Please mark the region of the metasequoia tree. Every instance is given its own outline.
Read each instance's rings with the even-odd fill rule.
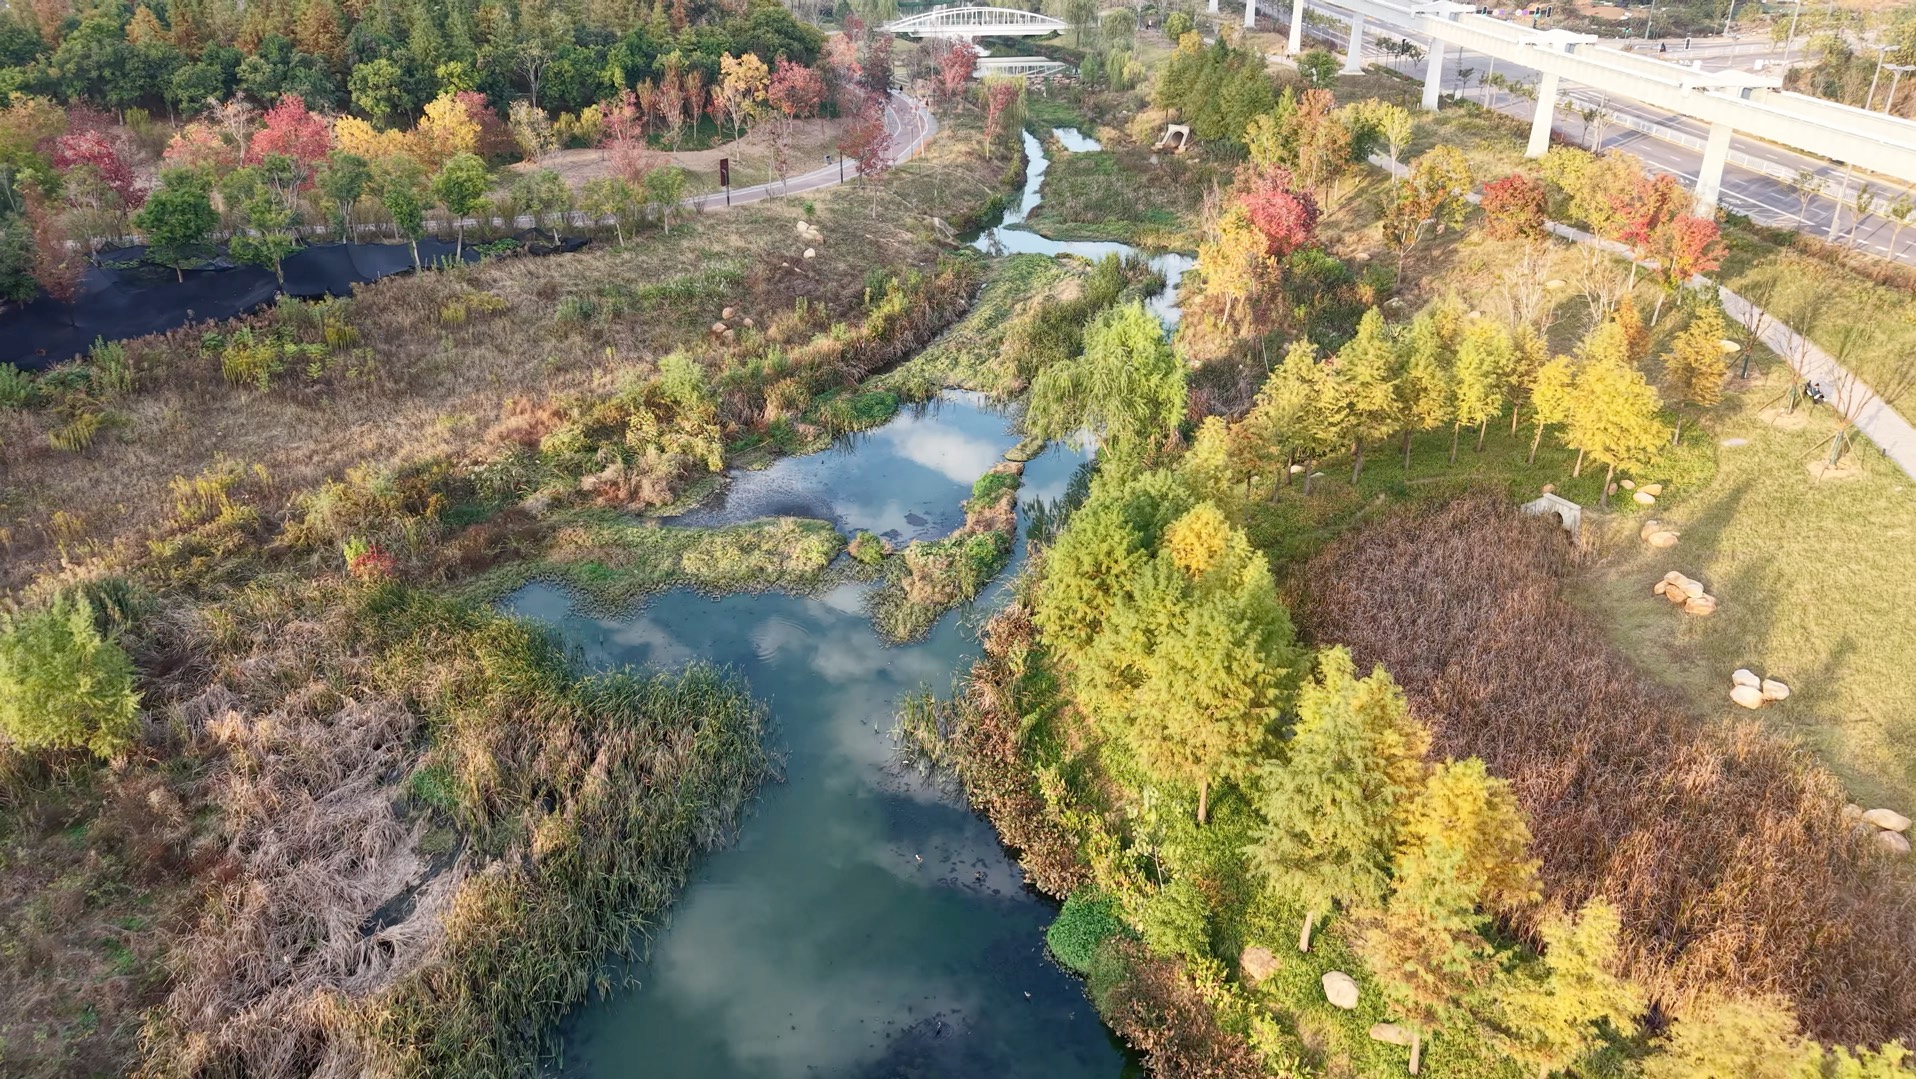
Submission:
[[[1356,483],[1361,475],[1366,442],[1385,438],[1402,428],[1401,402],[1397,395],[1396,381],[1399,364],[1397,349],[1379,309],[1371,308],[1360,320],[1355,335],[1339,351],[1334,361],[1336,378],[1349,413],[1349,432],[1353,456],[1352,483]]]
[[[1599,1044],[1602,1024],[1625,1037],[1633,1036],[1647,1004],[1640,989],[1616,973],[1620,917],[1615,906],[1600,899],[1587,903],[1574,919],[1560,914],[1547,917],[1540,928],[1544,948],[1541,961],[1518,969],[1494,986],[1491,1026],[1494,1043],[1509,1056],[1534,1068],[1539,1079],[1570,1068]]]
[[[1273,893],[1298,899],[1306,908],[1297,948],[1308,952],[1313,925],[1337,903],[1370,908],[1382,900],[1389,883],[1389,870],[1396,843],[1398,817],[1422,781],[1430,732],[1410,717],[1404,695],[1381,667],[1359,680],[1349,652],[1340,646],[1318,654],[1316,676],[1304,685],[1298,697],[1295,722],[1281,761],[1265,765],[1262,787],[1263,826],[1245,853]]]
[[[1526,856],[1529,833],[1507,783],[1489,776],[1482,761],[1475,758],[1438,765],[1410,802],[1400,824],[1400,842],[1389,897],[1359,941],[1358,950],[1395,1011],[1412,1029],[1410,1073],[1418,1074],[1423,1035],[1454,1020],[1466,1019],[1465,1003],[1490,983],[1497,971],[1497,953],[1482,933],[1489,912],[1512,909],[1535,898],[1536,863]]]
[[[1716,304],[1708,304],[1700,308],[1687,327],[1676,336],[1664,358],[1664,382],[1669,400],[1675,404],[1688,407],[1700,414],[1720,401],[1729,366],[1729,355],[1723,345],[1727,328],[1720,309]],[[1679,411],[1672,437],[1672,446],[1680,441],[1682,416]]]
[[[1500,413],[1507,402],[1509,382],[1517,357],[1508,331],[1496,321],[1480,317],[1466,320],[1458,337],[1453,370],[1453,439],[1449,459],[1455,463],[1458,446],[1458,436],[1463,426],[1477,426],[1479,433],[1476,448],[1481,451],[1488,419]]]
[[[1412,439],[1415,432],[1436,430],[1452,421],[1455,413],[1454,344],[1457,313],[1452,307],[1440,305],[1419,313],[1404,333],[1399,348],[1404,367],[1395,382],[1400,417],[1403,423],[1402,440],[1403,467],[1407,473],[1411,466]]]
[[[1561,424],[1569,420],[1577,368],[1574,358],[1560,355],[1542,365],[1533,376],[1530,389],[1530,396],[1535,430],[1526,463],[1533,464],[1546,427],[1551,424]]]
[[[1607,509],[1611,484],[1618,468],[1633,469],[1646,466],[1666,440],[1665,430],[1659,418],[1660,401],[1654,389],[1636,368],[1624,362],[1614,345],[1587,350],[1572,389],[1566,440],[1581,453],[1589,456],[1608,465],[1600,505]]]

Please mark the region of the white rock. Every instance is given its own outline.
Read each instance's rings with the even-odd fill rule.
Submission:
[[[809,227],[808,223],[802,219],[795,222],[796,230],[800,235],[804,235],[808,231]]]
[[[1673,547],[1679,542],[1680,534],[1674,531],[1658,531],[1651,534],[1647,541],[1652,548],[1665,549]]]
[[[1762,681],[1754,672],[1741,667],[1732,673],[1732,683],[1736,686],[1760,687]]]
[[[1413,1040],[1410,1032],[1397,1024],[1387,1023],[1376,1023],[1369,1028],[1369,1037],[1373,1040],[1385,1043],[1407,1047],[1411,1045]]]
[[[1656,502],[1656,497],[1645,490],[1638,490],[1632,496],[1634,501],[1643,505],[1654,505]]]
[[[1733,702],[1747,709],[1757,709],[1763,706],[1764,700],[1760,691],[1757,687],[1739,685],[1732,689],[1730,696]]]
[[[1290,475],[1297,475],[1302,474],[1305,470],[1305,466],[1293,464],[1289,468]]]
[[[1659,483],[1644,484],[1641,491],[1652,496],[1660,497],[1663,492],[1663,485]]]
[[[732,320],[735,316],[736,312],[735,308],[728,306],[721,311],[721,320],[728,322]]]
[[[1340,971],[1331,971],[1322,976],[1321,982],[1327,1001],[1340,1009],[1351,1010],[1357,1007],[1359,1000],[1359,988],[1352,976]]]
[[[1713,614],[1717,608],[1717,600],[1712,596],[1706,594],[1687,599],[1683,605],[1684,612],[1694,616],[1707,616]]]
[[[815,248],[807,247],[803,253],[803,258],[809,260],[814,259],[816,256]]]
[[[1877,842],[1890,853],[1897,856],[1904,856],[1909,854],[1911,848],[1908,839],[1900,833],[1892,831],[1879,831],[1876,836]]]
[[[1910,818],[1887,808],[1874,808],[1862,814],[1862,820],[1886,831],[1898,833],[1907,831],[1911,825]]]
[[[1637,487],[1635,481],[1627,478],[1619,481],[1619,486],[1625,490],[1633,490]]]
[[[1760,688],[1765,699],[1771,701],[1779,701],[1787,699],[1791,693],[1788,685],[1780,681],[1766,678],[1760,684]]]

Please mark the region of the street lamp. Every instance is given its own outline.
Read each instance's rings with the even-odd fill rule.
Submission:
[[[1886,64],[1885,67],[1893,72],[1892,82],[1884,110],[1885,114],[1891,113],[1897,88],[1901,74],[1916,69],[1916,65],[1902,64]]]
[[[1879,57],[1866,98],[1865,109],[1869,110],[1873,106],[1874,94],[1889,51],[1897,46],[1893,44],[1877,43],[1869,47],[1875,47],[1879,52]]]
[[[1783,57],[1786,74],[1790,63],[1790,55],[1797,26],[1797,22],[1804,0],[1790,0],[1794,5]]]

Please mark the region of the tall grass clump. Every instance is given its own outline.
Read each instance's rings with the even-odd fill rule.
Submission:
[[[1706,992],[1783,993],[1793,1001],[1807,1032],[1823,1040],[1855,1045],[1916,1036],[1915,923],[1909,917],[1916,894],[1841,816],[1845,795],[1832,775],[1803,751],[1752,721],[1706,723],[1628,664],[1596,621],[1569,600],[1564,581],[1569,551],[1559,531],[1492,498],[1469,498],[1435,509],[1408,509],[1334,544],[1303,569],[1302,625],[1319,639],[1349,644],[1361,664],[1383,663],[1409,693],[1415,712],[1432,730],[1438,755],[1479,758],[1510,783],[1531,825],[1544,893],[1573,905],[1601,895],[1623,914],[1619,953],[1628,972],[1666,1005],[1682,1010]]]

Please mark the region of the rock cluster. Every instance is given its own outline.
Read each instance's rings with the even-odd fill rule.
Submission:
[[[1650,519],[1640,528],[1639,537],[1654,548],[1667,549],[1677,544],[1681,534],[1679,530],[1656,519]]]
[[[1850,822],[1853,829],[1870,835],[1881,848],[1890,853],[1898,856],[1910,854],[1911,846],[1906,834],[1913,823],[1907,816],[1886,808],[1862,809],[1859,805],[1851,804],[1845,806],[1842,812],[1845,819]]]
[[[1706,616],[1714,613],[1717,607],[1717,600],[1707,593],[1702,583],[1677,571],[1669,571],[1653,588],[1653,594],[1665,598],[1674,606],[1681,607],[1685,613],[1698,616]]]
[[[1731,701],[1747,709],[1759,709],[1769,702],[1787,699],[1790,694],[1790,687],[1782,681],[1760,677],[1750,670],[1741,668],[1732,673]]]
[[[797,234],[801,239],[817,243],[822,242],[822,232],[808,221],[802,219],[795,222]]]
[[[1646,484],[1639,487],[1633,481],[1627,479],[1620,481],[1619,485],[1626,490],[1633,490],[1633,498],[1637,503],[1645,505],[1654,505],[1663,490],[1663,485],[1659,483]]]

